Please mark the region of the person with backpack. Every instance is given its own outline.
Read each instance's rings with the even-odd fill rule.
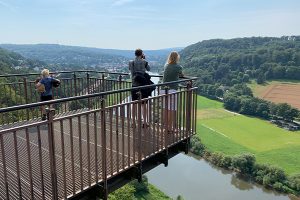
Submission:
[[[150,67],[148,63],[145,59],[145,55],[144,55],[142,50],[140,49],[136,49],[135,52],[135,59],[129,62],[129,69],[131,73],[132,83],[132,87],[135,87],[149,85],[154,84],[152,83],[150,75],[145,71],[150,71]],[[139,90],[134,90],[136,89],[131,90],[131,97],[132,101],[138,100],[139,98],[139,92],[141,92],[141,97],[144,98],[151,96],[151,91],[152,93],[154,87],[148,87],[150,88],[146,88]],[[146,118],[148,118],[148,114],[147,103],[144,108],[144,105],[142,111],[142,116],[146,116]],[[145,126],[147,119],[144,119],[143,127]],[[133,113],[134,108],[135,110],[135,105],[133,105],[132,112]]]
[[[131,73],[132,83],[132,87],[136,87],[145,85],[149,85],[147,83],[148,81],[146,76],[145,78],[145,75],[146,71],[150,71],[150,68],[148,63],[145,59],[145,57],[142,50],[140,49],[136,49],[135,52],[135,59],[129,62],[129,69]],[[138,100],[138,91],[136,90],[132,90],[131,92],[132,100]]]
[[[40,101],[48,101],[53,99],[53,86],[58,87],[59,85],[59,80],[56,79],[50,76],[50,73],[48,69],[44,69],[41,73],[41,78],[39,81],[37,78],[36,83],[36,87],[41,96],[40,97]],[[41,108],[42,116],[42,120],[46,120],[46,115],[45,106],[42,106]]]

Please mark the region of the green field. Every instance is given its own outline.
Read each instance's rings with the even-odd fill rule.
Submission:
[[[300,131],[296,132],[292,132],[279,128],[265,120],[232,113],[222,108],[222,103],[198,96],[198,103],[197,126],[197,131],[203,142],[209,150],[222,152],[229,155],[239,154],[245,152],[249,152],[254,153],[259,163],[269,163],[281,167],[289,174],[300,173]]]

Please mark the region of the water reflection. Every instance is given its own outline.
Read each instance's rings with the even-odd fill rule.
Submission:
[[[168,167],[160,166],[147,173],[149,181],[175,200],[179,194],[183,196],[185,200],[196,200],[200,199],[209,200],[214,200],[218,199],[227,200],[236,200],[234,199],[252,200],[300,200],[295,198],[266,189],[256,184],[249,182],[243,178],[229,171],[211,165],[204,160],[190,155],[180,154],[170,160]]]
[[[253,184],[252,184],[248,182],[245,181],[247,180],[242,180],[241,178],[243,177],[238,177],[238,175],[234,174],[231,177],[231,184],[237,188],[237,189],[242,190],[250,190],[254,188]]]

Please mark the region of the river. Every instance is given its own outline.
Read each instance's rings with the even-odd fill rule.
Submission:
[[[230,171],[211,166],[208,162],[193,155],[188,155],[180,154],[169,160],[168,168],[161,165],[150,171],[146,174],[150,183],[154,185],[169,196],[175,199],[179,194],[186,200],[240,200],[296,200],[296,198],[290,197],[264,188],[254,183],[249,182],[237,177],[238,176]]]
[[[299,200],[299,199],[291,197],[266,189],[261,186],[242,179],[237,177],[238,176],[230,171],[215,167],[211,165],[205,160],[191,154],[189,155],[180,154],[169,160],[168,168],[161,165],[150,171],[146,174],[150,183],[154,185],[169,196],[175,199],[179,194],[186,200],[241,200]],[[156,83],[158,82],[158,78],[153,77],[152,81]]]

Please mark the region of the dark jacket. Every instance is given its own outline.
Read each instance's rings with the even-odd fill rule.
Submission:
[[[138,86],[152,85],[154,84],[151,80],[151,76],[147,73],[142,73],[139,72],[135,73],[134,79],[135,83],[137,83]],[[157,88],[154,86],[152,86],[147,88],[141,89],[142,97],[142,98],[146,98],[150,96],[151,96],[152,91],[153,91]]]

